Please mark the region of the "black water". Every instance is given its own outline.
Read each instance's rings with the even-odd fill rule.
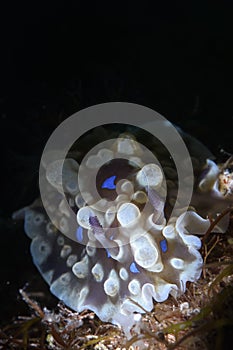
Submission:
[[[214,2],[196,1],[157,1],[152,7],[151,2],[127,1],[121,6],[112,2],[77,1],[40,1],[8,3],[2,11],[1,32],[3,36],[1,44],[2,71],[0,77],[2,89],[0,97],[1,162],[0,249],[0,298],[1,320],[6,321],[23,311],[23,304],[17,298],[19,289],[29,282],[29,289],[47,291],[47,286],[44,285],[32,263],[29,251],[29,240],[23,232],[22,224],[12,222],[10,213],[30,203],[38,194],[37,182],[40,157],[46,141],[51,133],[61,121],[81,109],[99,103],[114,101],[121,101],[137,103],[152,108],[202,141],[219,157],[221,149],[233,154],[232,136],[233,118],[233,26],[232,19],[233,3],[229,1]]]

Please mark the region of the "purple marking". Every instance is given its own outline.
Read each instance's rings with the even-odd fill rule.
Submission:
[[[76,237],[79,242],[82,242],[83,240],[83,228],[80,226],[79,226],[76,231]]]
[[[168,240],[164,239],[160,241],[160,246],[163,253],[166,253],[168,249],[167,242],[167,241]]]
[[[116,188],[116,184],[115,186],[114,182],[116,178],[116,176],[114,175],[106,179],[103,183],[101,187],[104,188],[110,189],[111,190]]]
[[[130,271],[133,273],[140,273],[140,272],[137,267],[135,262],[132,262],[130,266]]]

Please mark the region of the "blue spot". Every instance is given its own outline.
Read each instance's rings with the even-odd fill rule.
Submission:
[[[82,242],[83,240],[83,228],[80,226],[79,226],[76,232],[76,237],[79,242]]]
[[[166,239],[162,239],[164,240],[160,241],[160,246],[163,253],[165,253],[166,252],[168,248]]]
[[[116,188],[116,184],[115,186],[114,182],[116,178],[116,176],[114,175],[106,179],[103,183],[101,187],[104,188],[110,189],[111,190]]]
[[[106,249],[107,257],[110,258],[111,258],[111,254],[110,254],[108,249]]]
[[[132,262],[130,266],[130,271],[133,273],[140,273],[140,272],[137,267],[135,262]]]

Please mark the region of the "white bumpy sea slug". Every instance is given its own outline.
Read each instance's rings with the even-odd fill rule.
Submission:
[[[180,208],[173,217],[168,220],[176,192],[177,183],[177,175],[169,157],[156,142],[151,144],[151,149],[161,163],[146,162],[135,138],[128,133],[120,134],[111,149],[100,149],[96,154],[90,154],[81,165],[86,177],[79,177],[79,160],[70,153],[64,162],[58,160],[50,164],[45,164],[45,185],[48,195],[48,204],[38,199],[32,204],[13,214],[14,219],[24,218],[25,233],[31,238],[31,252],[34,263],[49,286],[52,293],[72,309],[80,312],[85,309],[93,310],[100,319],[120,326],[128,336],[132,326],[136,323],[139,314],[152,310],[154,301],[163,302],[171,295],[175,298],[185,292],[187,281],[194,282],[198,280],[201,274],[203,261],[200,253],[201,241],[199,236],[204,234],[211,225],[207,214],[217,215],[225,205],[225,194],[221,193],[218,184],[220,171],[211,154],[201,143],[179,131],[184,139],[192,157],[195,178],[193,198],[187,211]],[[75,214],[76,220],[76,229],[69,233],[69,212],[65,209],[67,201]],[[96,200],[90,190],[96,188],[101,199]],[[100,210],[106,205],[106,201],[112,201],[107,211]],[[226,229],[224,223],[214,229],[221,231]],[[56,222],[51,222],[48,213],[52,214]],[[95,179],[94,174],[98,168],[98,174]],[[214,198],[216,206],[212,204]]]

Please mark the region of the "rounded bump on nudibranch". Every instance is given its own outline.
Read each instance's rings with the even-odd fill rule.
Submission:
[[[135,296],[136,295],[140,294],[141,290],[141,286],[139,281],[135,279],[134,279],[130,281],[128,285],[128,288],[131,294]]]
[[[141,151],[138,144],[132,137],[125,134],[121,134],[116,142],[117,149],[116,149],[118,153],[123,154],[127,156],[133,155],[138,153],[142,153],[139,151]]]
[[[127,198],[131,197],[133,195],[134,191],[134,187],[131,181],[123,179],[121,180],[119,180],[116,185],[116,191],[118,194],[123,193],[127,194]]]
[[[87,244],[86,247],[86,251],[88,255],[88,256],[93,257],[96,253],[96,247],[92,246],[94,245]]]
[[[35,215],[33,219],[33,223],[37,226],[41,225],[44,221],[45,219],[44,215],[39,213]]]
[[[118,294],[120,286],[119,279],[115,270],[113,269],[112,269],[109,275],[109,276],[104,283],[104,290],[107,295],[111,297],[115,297]]]
[[[79,191],[77,175],[76,173],[76,178],[72,178],[68,181],[66,182],[64,187],[65,191],[72,195],[78,194],[76,193]]]
[[[139,218],[141,214],[139,208],[135,205],[132,203],[123,203],[120,207],[117,213],[117,218],[119,222],[122,227],[127,227],[134,224]]]
[[[93,169],[99,168],[107,162],[109,162],[112,158],[113,160],[113,153],[111,150],[107,149],[102,149],[95,155],[89,155],[89,156],[86,161],[86,164],[84,164],[88,167],[86,168]]]
[[[59,246],[63,246],[65,243],[65,241],[64,236],[60,235],[57,237],[57,243]]]
[[[161,272],[164,268],[164,264],[160,261],[156,263],[152,268],[148,268],[149,271],[156,272]]]
[[[71,194],[77,193],[78,189],[78,180],[77,178],[78,164],[75,160],[71,158],[68,158],[64,160],[56,160],[50,164],[47,165],[46,170],[46,177],[48,181],[52,186],[56,188],[62,193],[64,191],[68,192],[72,190]],[[76,189],[75,187],[74,189],[75,185],[76,183]]]
[[[143,191],[136,191],[133,195],[132,200],[140,204],[145,204],[147,202],[148,198],[145,192]]]
[[[67,267],[71,267],[77,262],[78,258],[79,257],[75,254],[70,254],[67,259],[66,262]]]
[[[59,278],[60,282],[64,285],[66,286],[67,284],[68,286],[71,280],[71,273],[69,272],[65,272],[67,273],[63,273]]]
[[[57,231],[56,227],[51,223],[53,222],[48,222],[46,225],[46,233],[49,235],[55,236],[54,235]]]
[[[77,221],[79,225],[86,229],[89,229],[90,227],[89,219],[91,216],[95,216],[94,212],[90,207],[86,206],[81,208],[80,208],[77,213]]]
[[[75,204],[76,204],[78,208],[80,208],[84,207],[86,203],[81,194],[82,193],[78,193],[75,197]]]
[[[113,159],[114,155],[113,151],[109,149],[105,148],[101,149],[98,152],[98,156],[103,160],[103,164],[107,163],[111,160]]]
[[[153,267],[156,263],[159,257],[158,250],[150,238],[146,236],[137,238],[131,245],[133,245],[134,255],[135,260],[137,264],[146,269],[149,269]]]
[[[115,219],[116,215],[116,208],[112,206],[106,210],[104,218],[105,222],[106,225],[111,226],[111,225]]]
[[[69,232],[69,229],[68,220],[64,217],[63,216],[59,222],[59,228],[61,232],[65,234]]]
[[[80,261],[76,263],[72,266],[72,270],[75,275],[76,276],[81,279],[83,279],[87,277],[89,273],[89,262],[88,257],[86,254],[83,259]]]
[[[174,268],[179,270],[183,270],[185,266],[184,260],[183,260],[179,258],[172,258],[171,260],[170,258],[170,263]]]
[[[103,280],[104,276],[104,271],[102,265],[100,263],[96,263],[93,267],[91,271],[92,274],[94,278],[97,282],[101,282]]]
[[[24,228],[25,232],[29,238],[33,239],[35,237],[39,234],[40,234],[43,229],[42,227],[45,222],[46,222],[45,217],[43,214],[27,207],[17,212],[16,216],[19,215],[24,214],[25,219],[24,224]],[[37,220],[35,219],[38,214],[38,218]]]
[[[176,237],[176,233],[174,229],[174,226],[172,225],[168,225],[164,227],[162,231],[163,236],[167,239],[169,240],[170,239],[174,239]]]
[[[121,267],[119,271],[119,275],[122,280],[126,281],[129,277],[128,271],[123,267]]]
[[[136,178],[138,182],[141,186],[145,187],[149,186],[150,187],[158,187],[162,184],[164,176],[159,166],[155,164],[151,163],[152,164],[146,164],[137,174]]]
[[[48,257],[52,252],[52,249],[49,243],[45,241],[38,238],[38,243],[35,239],[32,243],[31,248],[31,252],[37,265],[41,265],[44,261],[45,262]]]
[[[72,251],[72,247],[70,245],[66,245],[66,243],[62,248],[61,252],[60,253],[61,258],[65,258],[68,257],[68,256],[71,252]]]

